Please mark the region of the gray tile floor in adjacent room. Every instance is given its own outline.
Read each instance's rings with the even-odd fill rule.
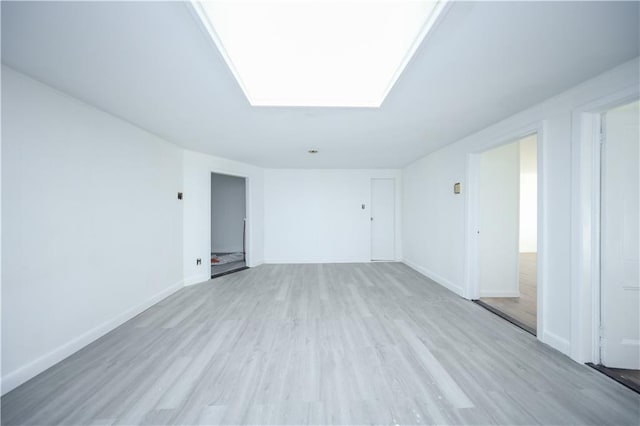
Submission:
[[[640,418],[640,396],[603,375],[537,342],[535,338],[472,302],[464,300],[403,265],[394,263],[298,265],[265,265],[183,289],[2,398],[2,422],[7,425],[20,424],[253,424],[550,424],[637,425]]]
[[[215,258],[220,261],[217,263],[211,263],[211,273],[212,277],[221,274],[223,274],[230,271],[237,270],[246,266],[246,261],[245,256],[243,252],[235,252],[231,253],[212,253],[211,255],[212,259]]]

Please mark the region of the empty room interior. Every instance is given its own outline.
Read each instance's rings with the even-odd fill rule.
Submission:
[[[1,425],[318,425],[403,424],[472,425],[639,425],[640,411],[640,2],[630,1],[262,0],[162,1],[1,1]]]
[[[479,270],[480,304],[497,313],[535,335],[537,326],[537,133],[522,139],[493,148],[480,154],[480,166],[478,196],[479,224],[477,228],[483,231],[478,235],[479,251]]]

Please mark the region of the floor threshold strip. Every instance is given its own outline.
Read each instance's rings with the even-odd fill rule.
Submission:
[[[245,266],[216,274],[215,274],[211,276],[212,279],[220,277],[244,270],[249,269],[249,267]]]
[[[513,317],[501,311],[486,303],[481,300],[473,300],[473,302],[486,309],[496,315],[502,318],[520,328],[536,337],[536,330],[525,324]]]
[[[589,362],[585,364],[594,369],[635,392],[640,394],[640,383],[631,380],[627,378],[617,369],[609,368],[600,364],[594,364]]]

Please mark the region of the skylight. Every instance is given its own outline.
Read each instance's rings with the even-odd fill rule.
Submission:
[[[379,107],[442,9],[443,1],[391,0],[216,0],[193,3],[196,11],[218,47],[252,106],[314,106]]]

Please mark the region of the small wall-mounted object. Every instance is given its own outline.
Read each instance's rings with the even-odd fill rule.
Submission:
[[[201,258],[197,258],[199,259],[196,259],[196,265],[201,265]]]
[[[461,192],[461,186],[460,182],[458,182],[454,184],[453,188],[454,194],[460,194]]]
[[[365,211],[365,204],[362,204],[361,206],[363,211],[364,209]]]
[[[177,198],[180,200],[184,199],[183,198],[183,194],[182,192],[178,192]]]

